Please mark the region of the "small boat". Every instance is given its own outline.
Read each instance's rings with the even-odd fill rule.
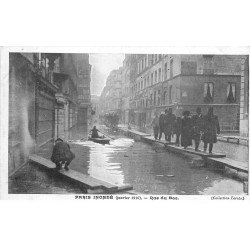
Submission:
[[[110,139],[104,137],[96,138],[92,138],[90,137],[87,139],[96,143],[105,144],[109,144],[110,140]]]

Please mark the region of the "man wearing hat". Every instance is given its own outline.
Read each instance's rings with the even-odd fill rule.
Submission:
[[[55,163],[56,165],[56,170],[60,170],[62,167],[63,164],[65,169],[65,170],[69,170],[68,166],[75,157],[74,153],[70,151],[70,146],[60,138],[58,138],[55,142],[55,146],[54,146],[51,158],[51,161]]]
[[[172,108],[169,108],[169,110],[166,109],[165,112],[166,113],[165,118],[165,135],[166,141],[171,142],[171,137],[174,131],[174,127],[176,119],[176,117],[172,112]]]
[[[204,129],[204,118],[201,112],[201,108],[197,106],[196,113],[198,113],[192,116],[193,130],[193,137],[195,144],[195,151],[199,151],[199,146],[201,139],[201,134],[203,133]]]

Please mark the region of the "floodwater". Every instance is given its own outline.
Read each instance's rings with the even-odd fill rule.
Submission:
[[[70,168],[99,179],[118,185],[128,184],[132,185],[135,191],[146,194],[187,195],[205,194],[208,195],[237,195],[244,194],[243,189],[243,183],[226,176],[220,171],[203,167],[199,167],[195,166],[188,160],[177,155],[167,152],[161,146],[157,147],[128,138],[121,134],[108,132],[114,138],[109,144],[103,145],[89,141],[80,141],[81,134],[75,133],[70,136],[70,146],[76,157],[70,165]]]

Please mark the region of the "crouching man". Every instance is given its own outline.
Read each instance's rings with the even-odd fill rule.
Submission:
[[[56,170],[60,170],[62,167],[63,164],[65,169],[65,170],[69,170],[68,166],[75,157],[74,153],[70,150],[70,146],[65,142],[62,139],[58,138],[55,142],[55,146],[54,146],[51,158],[51,161],[55,163],[56,165]]]

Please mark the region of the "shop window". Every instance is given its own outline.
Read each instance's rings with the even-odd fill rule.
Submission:
[[[213,96],[214,88],[214,84],[212,83],[205,83],[204,88],[204,101],[205,103],[209,103],[213,102]]]
[[[234,83],[229,83],[227,87],[227,103],[235,103],[236,101],[236,94],[235,96],[236,90],[236,84]]]

